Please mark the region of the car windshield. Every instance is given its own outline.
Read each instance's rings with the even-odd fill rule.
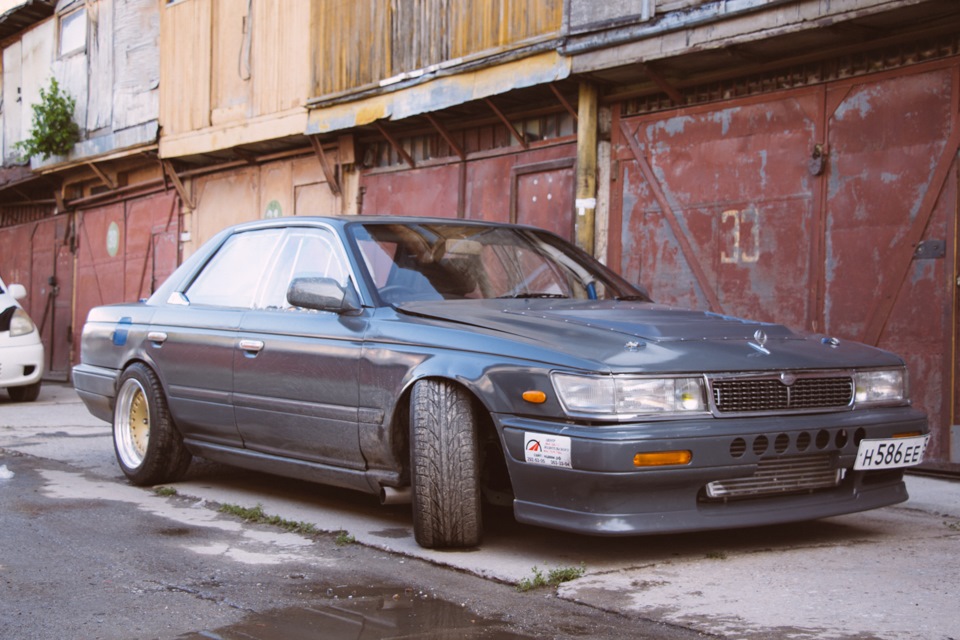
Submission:
[[[391,304],[425,300],[516,298],[546,298],[595,300],[614,299],[648,300],[645,295],[583,252],[555,236],[528,228],[440,222],[424,223],[360,223],[351,226],[351,231],[371,280],[384,301]]]

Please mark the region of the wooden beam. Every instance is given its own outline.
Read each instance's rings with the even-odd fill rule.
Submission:
[[[640,62],[636,64],[658,88],[665,93],[676,105],[682,105],[684,102],[682,94],[674,87],[661,75],[648,64]]]
[[[196,204],[191,196],[187,192],[182,182],[176,172],[170,160],[161,160],[164,173],[172,182],[174,187],[181,199],[188,209],[193,210],[196,208]]]
[[[242,160],[250,165],[256,165],[258,161],[257,157],[253,154],[242,149],[237,147],[232,148],[232,152]]]
[[[425,116],[428,120],[453,150],[462,161],[466,161],[466,155],[450,134],[431,114],[427,113]]]
[[[111,191],[116,189],[118,187],[116,180],[112,179],[93,162],[87,162],[86,164],[96,175]]]
[[[339,196],[343,193],[333,167],[330,162],[323,148],[323,144],[317,135],[308,136],[312,147],[327,181],[328,186],[331,192],[335,196]]]
[[[412,168],[416,167],[414,160],[393,137],[389,134],[383,126],[374,121],[374,125],[380,133],[407,164]]]
[[[582,82],[579,87],[578,106],[580,117],[577,128],[576,197],[576,215],[575,222],[576,240],[579,247],[591,255],[595,254],[595,218],[597,187],[597,143],[598,121],[598,99],[599,93],[594,83]]]
[[[519,142],[524,149],[529,149],[529,144],[524,135],[519,132],[501,110],[488,98],[483,99],[488,106],[498,117],[505,126],[511,131],[513,135]]]
[[[556,86],[556,83],[550,83],[548,86],[561,104],[573,117],[575,122],[578,120],[578,113]]]

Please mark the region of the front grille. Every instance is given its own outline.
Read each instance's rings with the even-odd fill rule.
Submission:
[[[792,457],[762,460],[753,476],[712,482],[706,485],[706,496],[712,499],[739,499],[802,492],[833,488],[838,486],[843,477],[843,470],[834,468],[831,455]]]
[[[852,402],[854,389],[852,379],[848,374],[828,377],[799,377],[787,385],[780,377],[718,378],[709,380],[713,405],[718,413],[800,412],[831,409],[835,410],[849,407]]]

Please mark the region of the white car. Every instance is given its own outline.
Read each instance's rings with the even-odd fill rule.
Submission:
[[[30,317],[22,308],[18,301],[26,296],[26,288],[21,284],[12,284],[8,287],[0,278],[0,388],[6,388],[11,399],[16,402],[33,401],[38,398],[44,369],[44,353],[38,329]]]

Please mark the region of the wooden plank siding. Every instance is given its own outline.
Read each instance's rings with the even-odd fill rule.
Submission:
[[[311,8],[309,3],[301,1],[287,2],[253,2],[252,78],[254,95],[252,102],[257,115],[281,112],[303,106],[307,99],[310,86],[309,29]]]
[[[558,0],[314,0],[312,30],[314,50],[313,93],[319,97],[339,94],[374,85],[385,79],[459,58],[474,58],[520,46],[539,37],[558,35],[562,24],[563,1]]]
[[[252,15],[247,15],[248,3],[242,0],[190,0],[164,5],[161,14],[162,85],[161,114],[165,135],[177,135],[222,125],[239,124],[259,117],[280,113],[304,105],[309,88],[309,29],[311,5],[307,2],[252,2]]]
[[[211,113],[212,0],[192,0],[163,6],[161,13],[161,95],[160,120],[163,124],[165,136],[203,129],[209,126]]]

